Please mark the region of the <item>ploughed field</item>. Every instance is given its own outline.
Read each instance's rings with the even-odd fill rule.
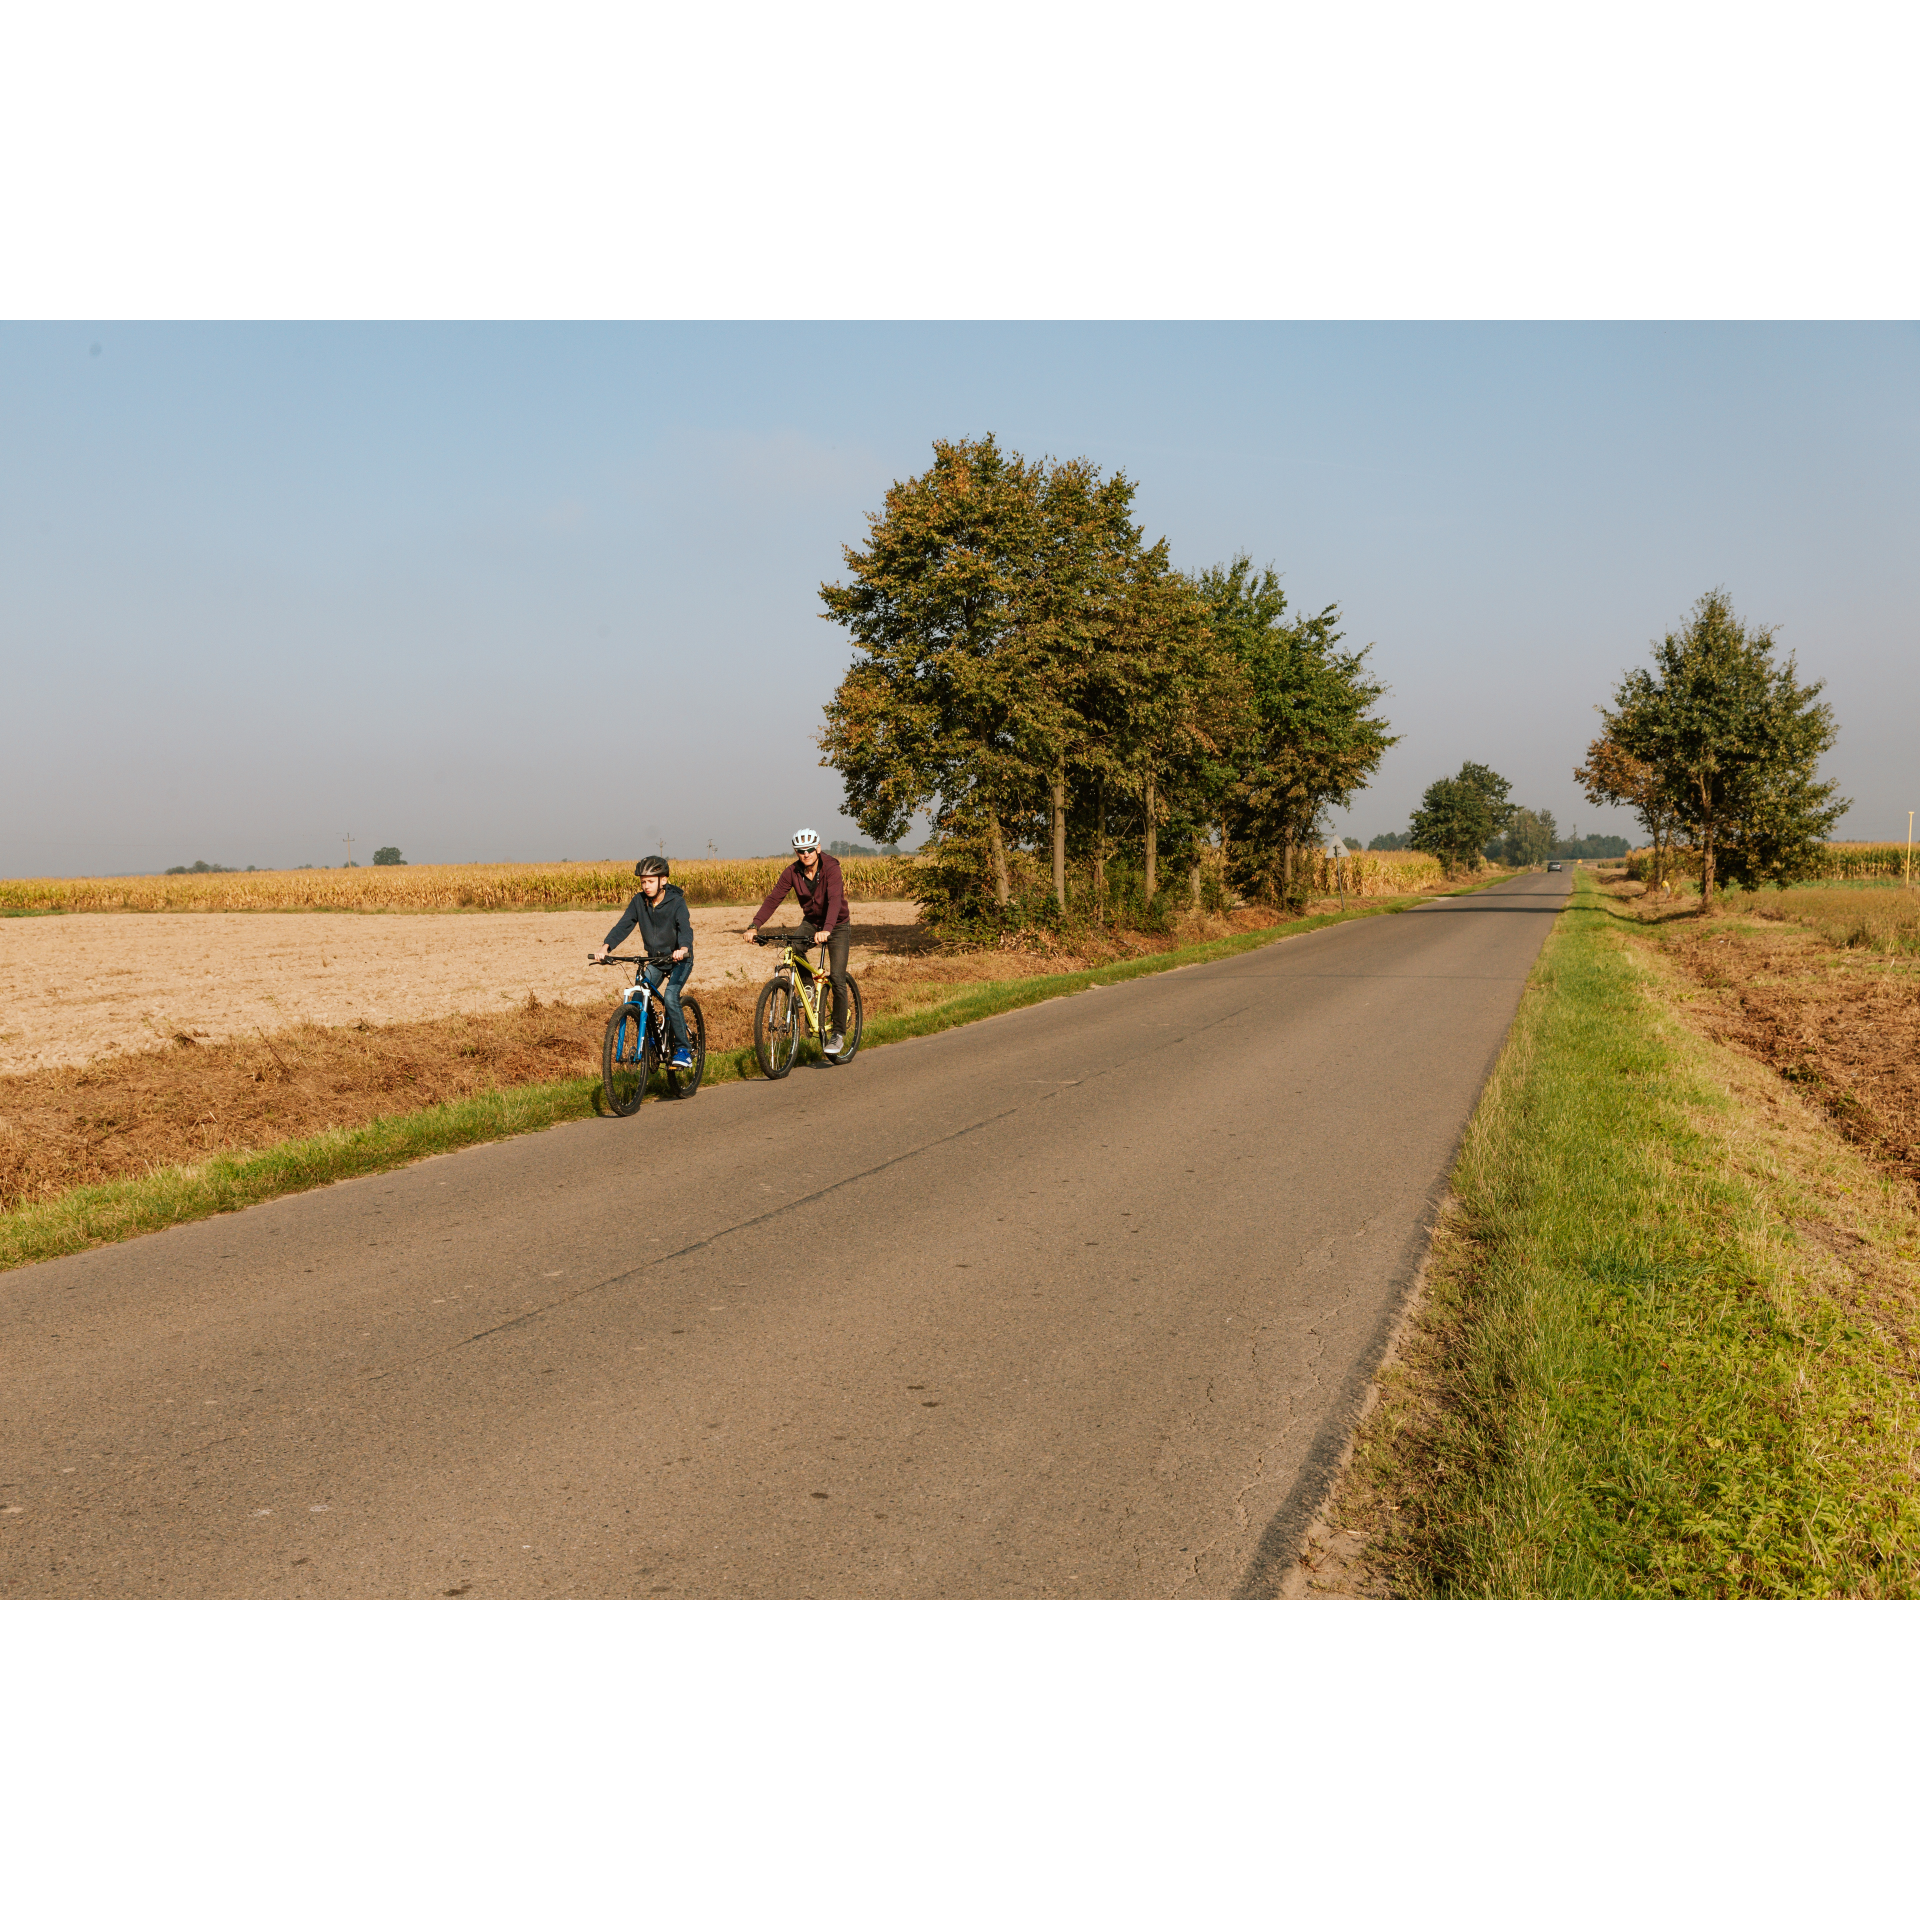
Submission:
[[[305,1025],[358,1027],[500,1013],[530,1000],[602,1008],[615,997],[616,973],[584,964],[619,915],[618,906],[571,912],[471,914],[198,913],[94,913],[0,920],[0,1074],[73,1066],[167,1046],[248,1038]],[[727,935],[749,923],[751,907],[694,907],[697,988],[760,976],[770,965],[767,955]],[[855,916],[869,934],[912,928],[918,910],[910,901],[858,903]],[[798,923],[798,912],[788,900],[775,920]],[[882,958],[886,946],[873,944],[868,959]]]
[[[1661,903],[1629,882],[1614,882],[1614,891],[1631,896],[1640,915],[1663,926],[1669,952],[1692,980],[1699,994],[1691,1010],[1700,1028],[1764,1062],[1836,1120],[1849,1139],[1920,1184],[1920,892],[1894,883],[1808,886],[1729,895],[1723,911],[1701,920],[1693,904]]]
[[[408,1113],[489,1090],[598,1075],[604,1021],[626,973],[584,965],[616,915],[601,912],[428,916],[91,914],[0,922],[0,987],[6,994],[9,1071],[0,1072],[0,1209],[52,1200],[69,1190]],[[1130,935],[949,955],[915,924],[911,902],[857,903],[849,970],[861,981],[867,1020],[937,1007],[977,983],[1053,973],[1276,921],[1269,909],[1243,909],[1227,921],[1192,921],[1162,936]],[[727,935],[749,919],[746,907],[695,908],[696,969],[690,987],[705,1008],[710,1053],[747,1047],[754,1001],[775,957]],[[789,900],[773,924],[798,924]]]

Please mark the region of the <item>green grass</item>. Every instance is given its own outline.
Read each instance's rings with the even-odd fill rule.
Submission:
[[[1890,1186],[1870,1205],[1836,1198],[1877,1177],[1796,1110],[1769,1118],[1767,1076],[1685,1030],[1661,1001],[1646,944],[1580,875],[1574,903],[1551,936],[1454,1173],[1455,1214],[1437,1242],[1426,1301],[1358,1442],[1343,1522],[1376,1537],[1376,1563],[1397,1591],[1451,1596],[1572,1597],[1912,1594],[1920,1590],[1920,1507],[1911,1465],[1920,1416],[1899,1307],[1911,1305],[1912,1210]],[[1824,1253],[1818,1225],[1838,1205],[1862,1251],[1844,1268]]]
[[[0,1271],[254,1204],[259,1201],[398,1166],[429,1155],[589,1117],[596,1112],[599,1082],[596,1075],[516,1086],[251,1152],[224,1154],[126,1181],[79,1187],[53,1200],[0,1214]],[[1387,897],[1345,910],[1077,972],[963,986],[929,1006],[871,1021],[866,1028],[862,1049],[926,1035],[1088,988],[1230,956],[1341,921],[1403,911],[1418,899]],[[757,1063],[750,1047],[708,1055],[705,1087],[759,1076]],[[805,1058],[819,1057],[810,1043]]]

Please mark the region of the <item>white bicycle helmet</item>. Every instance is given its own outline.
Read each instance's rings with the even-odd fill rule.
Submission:
[[[796,852],[817,851],[821,845],[819,835],[810,828],[802,828],[792,835],[792,847]]]

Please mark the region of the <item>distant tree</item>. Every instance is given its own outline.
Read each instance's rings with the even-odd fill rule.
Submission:
[[[1362,844],[1357,838],[1347,836],[1343,838],[1343,843],[1350,852],[1357,853],[1363,851]]]
[[[1584,836],[1574,836],[1556,841],[1550,850],[1553,857],[1595,860],[1622,857],[1629,851],[1629,843],[1623,836],[1589,834]]]
[[[1412,819],[1409,845],[1436,854],[1449,874],[1472,868],[1487,842],[1502,831],[1515,810],[1509,802],[1510,783],[1483,764],[1467,762],[1456,775],[1434,782],[1426,791]]]
[[[240,869],[200,860],[189,866],[182,865],[171,867],[165,870],[168,875],[183,874],[233,873]]]
[[[1391,832],[1376,835],[1368,844],[1367,851],[1395,851],[1408,849],[1412,840],[1410,832]]]
[[[1517,808],[1513,813],[1504,834],[1486,848],[1488,858],[1523,867],[1541,864],[1556,853],[1557,828],[1551,811]]]
[[[898,856],[902,850],[897,842],[877,848],[860,843],[839,839],[829,841],[827,851],[838,858],[874,858],[884,856]]]
[[[406,864],[398,848],[389,846],[377,849],[372,856],[372,865],[377,866],[397,866]]]
[[[1700,861],[1701,913],[1712,912],[1715,884],[1784,884],[1813,870],[1821,844],[1851,802],[1837,797],[1837,782],[1816,780],[1817,763],[1838,737],[1832,708],[1818,698],[1825,683],[1799,684],[1795,657],[1775,665],[1772,628],[1749,629],[1735,616],[1728,594],[1716,589],[1697,601],[1684,628],[1668,634],[1654,647],[1654,668],[1631,671],[1617,688],[1618,712],[1608,715],[1610,737],[1653,770],[1662,795]]]

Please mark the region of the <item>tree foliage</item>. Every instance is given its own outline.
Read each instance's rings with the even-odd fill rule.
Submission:
[[[1613,806],[1627,805],[1634,810],[1654,851],[1654,885],[1662,883],[1674,828],[1674,810],[1651,766],[1627,750],[1613,732],[1619,717],[1602,711],[1608,726],[1589,746],[1585,760],[1573,773],[1574,780],[1592,800]]]
[[[1715,884],[1784,885],[1813,871],[1821,843],[1850,804],[1837,796],[1837,782],[1816,779],[1818,761],[1838,736],[1832,708],[1819,698],[1825,683],[1800,684],[1794,656],[1776,664],[1773,628],[1749,628],[1736,617],[1728,594],[1717,589],[1698,600],[1684,626],[1656,643],[1652,668],[1634,669],[1619,684],[1616,710],[1604,713],[1604,739],[1647,769],[1647,790],[1698,856],[1702,912],[1711,911]]]
[[[1315,841],[1326,808],[1346,805],[1372,775],[1395,738],[1374,709],[1387,690],[1366,671],[1367,648],[1345,648],[1336,605],[1290,621],[1278,574],[1270,567],[1258,572],[1244,553],[1226,567],[1206,570],[1195,582],[1214,632],[1230,656],[1243,706],[1221,769],[1223,840],[1231,878],[1252,892],[1275,898],[1293,898],[1292,852]]]
[[[1409,845],[1436,855],[1450,874],[1474,867],[1486,843],[1504,830],[1515,810],[1510,801],[1510,783],[1487,766],[1467,761],[1456,775],[1435,781],[1426,790],[1411,821]]]
[[[1515,808],[1503,835],[1488,844],[1486,851],[1488,858],[1519,866],[1539,865],[1554,856],[1557,850],[1557,828],[1552,811]]]
[[[917,811],[929,816],[937,858],[925,881],[934,918],[975,910],[988,893],[1003,919],[1046,872],[1056,912],[1066,911],[1070,857],[1091,868],[1096,913],[1107,890],[1107,864],[1121,852],[1150,904],[1165,858],[1198,872],[1203,857],[1231,854],[1237,882],[1267,889],[1326,804],[1343,803],[1373,771],[1393,737],[1372,710],[1384,692],[1339,633],[1337,609],[1290,621],[1277,575],[1243,557],[1191,579],[1172,568],[1165,540],[1150,544],[1133,518],[1134,483],[1077,460],[1030,462],[986,439],[936,442],[929,470],[890,487],[861,547],[844,549],[847,583],[822,585],[823,616],[847,628],[856,656],[826,710],[822,755],[844,778],[848,813],[874,841],[897,841]]]

